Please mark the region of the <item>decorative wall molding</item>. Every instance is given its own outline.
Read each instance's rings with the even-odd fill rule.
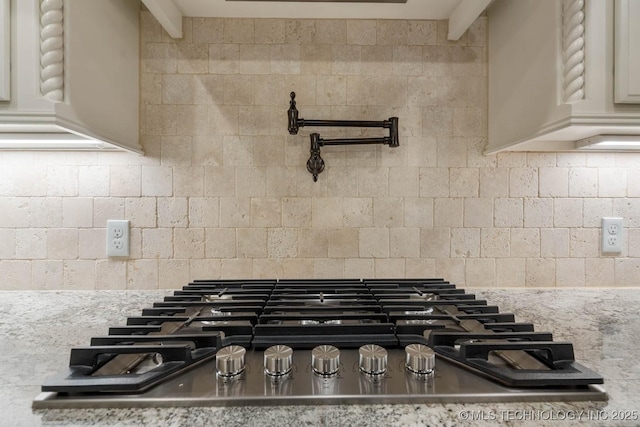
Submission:
[[[584,61],[585,57],[584,50],[585,36],[584,21],[585,17],[584,13],[585,5],[585,0],[563,0],[563,96],[564,102],[569,103],[575,102],[585,98],[584,87]]]
[[[63,100],[64,89],[63,40],[63,0],[41,0],[40,5],[41,14],[40,23],[40,40],[41,62],[41,71],[40,75],[41,83],[41,94],[50,101],[59,102]]]

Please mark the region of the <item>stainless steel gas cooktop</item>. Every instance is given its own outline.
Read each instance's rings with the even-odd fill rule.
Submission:
[[[392,279],[340,280],[198,280],[142,311],[142,316],[129,318],[125,326],[110,328],[108,336],[93,338],[90,346],[72,349],[68,371],[48,379],[33,404],[33,408],[322,404],[607,400],[602,377],[576,362],[571,343],[554,341],[550,333],[534,331],[533,324],[517,323],[513,314],[505,313],[441,279]]]

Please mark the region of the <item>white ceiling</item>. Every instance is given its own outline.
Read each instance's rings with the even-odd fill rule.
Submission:
[[[490,0],[409,0],[405,3],[372,3],[300,1],[238,1],[216,0],[141,0],[154,15],[172,37],[182,38],[181,22],[183,17],[236,17],[259,18],[373,19],[392,19],[449,20],[449,40],[457,40],[492,1]]]

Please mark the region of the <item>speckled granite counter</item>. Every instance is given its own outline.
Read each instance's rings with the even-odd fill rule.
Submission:
[[[31,411],[31,401],[39,392],[39,387],[45,377],[67,367],[70,347],[88,345],[90,336],[105,335],[109,326],[122,324],[127,316],[138,315],[142,309],[171,291],[124,291],[72,292],[52,291],[0,292],[0,371],[4,380],[0,392],[0,424],[4,426],[197,426],[212,425],[239,426],[302,425],[378,426],[384,425],[445,426],[469,425],[468,416],[485,419],[472,424],[482,426],[505,425],[557,426],[570,425],[640,426],[639,412],[625,420],[613,419],[626,416],[623,411],[640,411],[640,337],[640,288],[624,289],[590,289],[473,289],[468,291],[500,307],[502,312],[515,312],[517,321],[534,322],[537,331],[553,331],[555,340],[573,341],[577,360],[606,377],[604,386],[610,396],[610,402],[477,404],[417,405],[302,406],[270,407],[59,410]]]

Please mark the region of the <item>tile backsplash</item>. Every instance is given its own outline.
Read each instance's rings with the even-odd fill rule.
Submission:
[[[186,18],[183,40],[172,40],[148,12],[141,12],[141,142],[147,154],[83,152],[0,152],[0,289],[136,289],[177,288],[196,278],[418,277],[439,276],[465,286],[634,286],[640,270],[640,156],[632,154],[522,153],[481,154],[487,134],[486,18],[479,18],[458,42],[446,41],[447,25],[445,21],[244,19]],[[346,119],[379,120],[399,116],[400,148],[374,145],[322,148],[326,168],[315,184],[305,166],[309,155],[309,127],[292,137],[287,132],[286,113],[290,92],[295,90],[301,117],[312,119]],[[107,219],[131,220],[131,255],[127,260],[105,258],[105,228]],[[627,233],[623,252],[618,256],[602,256],[599,245],[601,216],[623,216]],[[373,130],[322,128],[322,136],[382,136]]]

